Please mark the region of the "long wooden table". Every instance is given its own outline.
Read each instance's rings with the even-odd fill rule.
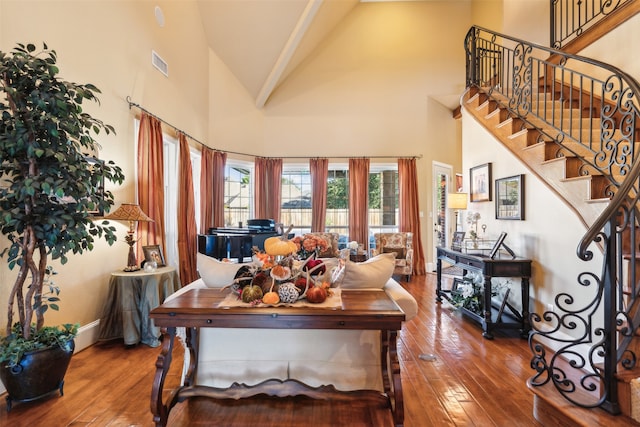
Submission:
[[[500,254],[494,259],[486,256],[464,253],[442,247],[437,247],[437,277],[436,300],[440,304],[442,297],[450,298],[451,289],[442,289],[442,261],[460,267],[464,272],[469,271],[480,272],[484,277],[484,287],[483,300],[484,312],[480,314],[462,308],[463,312],[481,323],[484,337],[488,339],[493,339],[493,329],[519,329],[520,335],[526,339],[531,328],[529,317],[529,279],[531,275],[531,260],[517,257],[505,256]],[[519,312],[505,300],[504,305],[510,310],[512,317],[515,317],[516,322],[502,321],[502,311],[494,312],[491,299],[492,295],[492,277],[520,277],[521,290],[520,295],[522,308]]]
[[[151,393],[151,408],[156,426],[166,426],[170,411],[174,405],[189,398],[198,396],[239,399],[262,394],[280,397],[303,395],[314,398],[361,401],[368,400],[387,403],[392,411],[395,425],[402,426],[404,418],[402,385],[400,375],[400,367],[397,355],[397,333],[401,327],[406,315],[383,290],[341,290],[342,309],[298,307],[219,307],[228,292],[215,289],[196,289],[187,292],[155,308],[150,315],[163,334],[162,346],[156,364],[156,372]],[[198,332],[201,327],[214,328],[257,328],[381,330],[381,372],[384,391],[372,390],[340,391],[329,385],[311,387],[297,380],[268,380],[256,385],[235,384],[225,389],[195,385],[195,377],[198,355]],[[191,357],[184,385],[173,391],[165,403],[162,397],[166,375],[169,370],[177,327],[185,327],[187,331],[186,343]],[[225,346],[233,343],[220,343]]]

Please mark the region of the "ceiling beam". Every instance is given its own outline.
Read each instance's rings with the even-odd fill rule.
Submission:
[[[264,106],[280,79],[286,67],[289,63],[299,44],[312,22],[317,12],[324,0],[309,0],[306,7],[296,25],[264,83],[256,99],[256,106],[259,110]]]

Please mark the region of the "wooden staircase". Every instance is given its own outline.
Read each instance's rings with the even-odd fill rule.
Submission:
[[[566,203],[570,207],[586,226],[592,223],[602,212],[609,200],[606,193],[608,182],[603,175],[592,170],[579,158],[562,149],[554,142],[545,137],[540,131],[528,126],[519,118],[510,114],[505,108],[500,108],[497,102],[475,88],[470,88],[463,98],[463,107],[507,148],[522,161],[524,165]]]
[[[504,100],[498,102],[487,95],[477,88],[470,88],[465,94],[462,101],[462,107],[474,117],[480,124],[514,154],[535,175],[553,192],[571,208],[586,227],[593,223],[610,201],[608,193],[610,182],[602,173],[597,171],[574,153],[587,155],[579,144],[570,144],[568,149],[561,147],[540,131],[500,106],[509,104]],[[575,405],[564,398],[552,384],[539,387],[528,386],[534,394],[534,416],[546,426],[593,426],[600,425],[602,414],[607,412],[600,408],[583,408]],[[610,417],[612,426],[640,426],[634,419],[640,420],[640,395],[638,399],[637,408],[632,408],[635,401],[631,394],[632,389],[631,381],[640,377],[640,366],[632,370],[619,369],[623,374],[618,375],[618,393],[620,408],[622,415]],[[573,112],[565,110],[562,115],[578,122],[582,119],[580,110],[576,108]],[[640,354],[640,339],[636,338],[631,345],[635,354]],[[550,108],[560,109],[565,108],[560,103],[542,102]],[[536,124],[542,131],[546,125],[541,122]],[[599,123],[589,123],[598,127],[598,132],[594,134],[599,138]],[[592,396],[591,400],[597,400],[597,396]],[[637,268],[640,272],[640,261]]]

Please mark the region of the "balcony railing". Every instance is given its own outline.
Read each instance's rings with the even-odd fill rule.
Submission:
[[[635,0],[550,0],[551,34],[551,46],[557,49],[559,49],[578,37],[595,24],[617,10]]]

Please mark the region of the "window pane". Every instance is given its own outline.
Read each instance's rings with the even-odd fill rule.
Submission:
[[[312,213],[310,171],[297,168],[291,169],[283,168],[282,185],[281,222],[286,226],[294,224],[293,233],[302,234],[310,231],[311,227],[311,211]]]
[[[200,187],[201,165],[201,152],[191,148],[190,152],[192,171],[192,176],[194,195],[194,203],[195,215],[196,229],[199,233],[200,221]]]
[[[369,186],[369,222],[370,248],[375,246],[373,234],[381,232],[397,232],[399,219],[398,200],[398,175],[396,167],[388,167],[384,168],[377,168],[370,173]]]
[[[340,249],[345,248],[348,240],[348,173],[347,169],[334,169],[328,171],[327,198],[327,205],[326,220],[325,224],[327,232],[334,232],[340,234],[339,243]]]
[[[177,195],[178,191],[177,187],[178,179],[178,144],[175,139],[163,133],[164,176],[165,196],[164,210],[165,220],[165,234],[166,248],[162,248],[164,252],[165,261],[167,265],[178,266],[178,253],[177,242],[178,238],[177,221]]]
[[[224,206],[225,227],[246,227],[247,220],[251,218],[252,206],[252,166],[239,164],[240,163],[227,162],[225,169]]]

